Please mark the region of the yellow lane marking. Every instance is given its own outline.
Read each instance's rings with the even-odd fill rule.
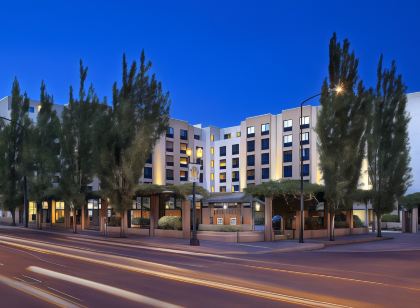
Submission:
[[[49,292],[40,289],[22,282],[14,280],[0,274],[0,282],[8,286],[17,290],[25,293],[53,305],[60,307],[66,307],[71,308],[80,307],[73,303],[56,296]]]
[[[12,243],[4,241],[0,241],[2,243],[34,251],[41,253],[55,255],[95,264],[116,268],[132,272],[139,273],[170,280],[218,289],[222,290],[261,298],[275,301],[284,302],[311,307],[324,307],[328,308],[345,307],[350,307],[342,305],[300,297],[267,291],[260,290],[236,285],[196,278],[184,276],[177,274],[168,273],[137,267],[101,260],[68,254],[66,253],[38,248],[16,243]]]
[[[46,269],[34,266],[31,266],[26,269],[37,274],[61,280],[89,288],[118,297],[136,302],[142,304],[161,308],[165,307],[170,308],[178,308],[182,306],[175,305],[139,294],[128,291],[107,285],[84,279],[56,272]]]

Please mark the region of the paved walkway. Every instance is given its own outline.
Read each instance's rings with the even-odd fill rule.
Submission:
[[[336,241],[331,241],[327,238],[313,239],[306,239],[305,243],[301,244],[296,241],[289,240],[270,242],[232,243],[209,241],[200,241],[200,246],[189,246],[189,239],[184,239],[142,236],[130,234],[127,238],[111,237],[105,237],[100,231],[80,230],[76,235],[69,230],[60,229],[46,230],[38,230],[30,228],[28,232],[50,232],[58,235],[83,238],[86,240],[101,241],[141,246],[150,249],[154,247],[162,249],[199,253],[223,255],[258,254],[320,250],[328,252],[348,252],[359,251],[363,252],[388,251],[420,250],[420,233],[416,234],[398,233],[384,232],[382,238],[377,238],[374,233],[367,234],[336,237]],[[0,226],[0,228],[16,228],[16,227]],[[23,229],[23,227],[17,227]]]

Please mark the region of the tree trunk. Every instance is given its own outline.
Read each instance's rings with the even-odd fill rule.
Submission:
[[[377,237],[382,237],[381,222],[381,215],[379,214],[377,214]]]
[[[76,235],[77,231],[77,222],[76,211],[77,210],[73,209],[73,233],[75,233]]]
[[[14,211],[10,210],[10,212],[12,215],[12,224],[10,225],[15,226],[16,226],[16,223],[15,210]]]
[[[125,211],[123,211],[122,213],[121,211],[120,227],[120,236],[121,238],[125,238],[126,237],[125,233],[124,222],[125,215]]]
[[[335,236],[334,232],[335,228],[335,214],[333,213],[329,216],[331,217],[330,228],[330,241],[334,241],[335,240]]]
[[[40,206],[38,203],[37,209],[38,208],[40,212],[39,213],[38,218],[39,216],[39,224],[38,226],[39,230],[42,230],[43,216],[42,202],[40,202]]]

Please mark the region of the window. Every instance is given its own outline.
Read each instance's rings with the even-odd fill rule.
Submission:
[[[247,137],[254,137],[255,135],[255,127],[253,126],[249,126],[251,127],[247,127]]]
[[[269,164],[269,153],[265,153],[261,154],[261,164],[264,165]]]
[[[174,138],[174,131],[173,127],[169,127],[167,128],[166,137],[170,138]]]
[[[228,134],[224,134],[224,139],[231,139],[231,133],[226,133]]]
[[[200,138],[201,140],[200,135],[195,134],[194,137],[195,140],[200,140]]]
[[[166,151],[169,152],[173,152],[173,142],[171,141],[166,141]]]
[[[233,144],[232,147],[232,155],[240,154],[239,153],[239,144]]]
[[[255,156],[253,155],[248,155],[247,158],[247,166],[254,166],[255,164]]]
[[[214,141],[215,138],[213,133],[212,135],[211,133],[210,137],[210,141]]]
[[[269,141],[270,139],[268,138],[264,138],[266,139],[261,139],[261,150],[265,150],[269,149]]]
[[[255,141],[253,140],[249,141],[247,141],[247,151],[249,152],[253,152],[255,149]]]
[[[223,146],[219,148],[219,155],[222,156],[226,156],[226,146]]]
[[[223,172],[222,173],[221,172],[219,176],[219,180],[221,183],[225,183],[226,181],[226,174],[227,173]]]
[[[180,170],[180,181],[187,181],[188,179],[188,171],[182,170]]]
[[[202,183],[203,183],[203,179],[204,177],[202,172],[201,171],[199,178],[199,182]]]
[[[283,144],[284,142],[283,146],[286,147],[292,146],[292,135],[287,135],[283,136]]]
[[[210,162],[211,168],[214,168],[214,160],[211,160],[211,164]]]
[[[305,117],[298,119],[300,120],[300,124],[301,128],[309,128],[309,116],[303,116]]]
[[[283,123],[283,131],[291,131],[292,129],[292,120],[290,119],[288,120],[284,120]]]
[[[220,192],[226,192],[226,186],[220,186]]]
[[[184,140],[188,140],[188,131],[183,129],[180,129],[180,139]]]
[[[232,168],[239,168],[239,158],[232,158]]]
[[[150,167],[144,167],[144,178],[147,179],[152,179],[152,168]]]
[[[180,143],[180,153],[182,154],[186,154],[187,148],[187,144],[185,143]]]
[[[58,223],[64,223],[64,202],[62,201],[57,201],[55,204],[55,222]]]
[[[210,152],[213,156],[214,154],[214,147],[211,147],[210,150]]]
[[[211,186],[211,192],[215,192],[215,190],[214,186]]]
[[[29,204],[29,220],[32,221],[36,221],[37,207],[37,206],[36,202],[34,202],[30,201]]]
[[[235,182],[239,181],[239,171],[233,171],[232,174],[232,182]]]
[[[174,166],[174,157],[171,155],[167,155],[166,158],[166,166]]]
[[[264,124],[262,124],[261,127],[261,135],[265,135],[269,134],[270,126],[270,124],[268,123]]]
[[[187,166],[188,168],[188,161],[187,157],[180,157],[180,167],[186,168]]]
[[[241,132],[236,132],[236,137],[240,137],[241,136]]]
[[[151,153],[146,161],[147,164],[152,164],[152,155]]]
[[[309,160],[310,154],[309,148],[306,148],[302,149],[302,160]]]
[[[239,190],[239,185],[232,185],[232,192],[238,192]]]
[[[221,159],[223,160],[220,160],[219,167],[220,165],[220,169],[226,169],[226,159]]]
[[[247,180],[254,180],[255,178],[255,170],[247,170]]]
[[[305,132],[301,134],[301,144],[309,144],[309,132]]]
[[[288,177],[292,177],[292,166],[284,166],[283,169],[283,177],[288,178]]]
[[[303,164],[303,173],[302,171],[303,176],[309,176],[309,171],[310,167],[309,169],[309,164]]]
[[[174,180],[174,171],[171,169],[166,169],[166,180]]]
[[[214,173],[211,173],[210,176],[210,180],[214,181]]]
[[[269,179],[269,168],[262,168],[262,179]]]
[[[292,162],[292,151],[284,151],[283,154],[283,162]]]
[[[29,113],[34,113],[35,112],[35,108],[32,106],[30,106],[29,109]]]
[[[144,228],[148,229],[149,228],[150,216],[150,197],[137,197],[135,201],[133,203],[133,207],[131,211],[130,219],[129,223],[129,227],[134,228]]]

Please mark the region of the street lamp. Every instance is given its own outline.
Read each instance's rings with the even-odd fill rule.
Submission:
[[[24,211],[25,227],[28,228],[29,212],[28,206],[27,189],[27,179],[26,174],[24,174],[23,179],[23,183],[24,207]],[[7,121],[12,122],[12,120],[5,117],[0,116],[0,119],[6,120]],[[16,125],[20,127],[22,129],[26,129],[22,125],[16,122]]]
[[[196,206],[195,202],[196,198],[195,189],[195,184],[199,181],[201,164],[194,160],[194,154],[191,148],[187,148],[186,153],[189,158],[189,180],[193,183],[192,194],[192,222],[193,220],[192,232],[190,240],[190,246],[198,246],[200,245],[199,241],[197,237],[196,218]],[[201,159],[203,155],[203,151],[202,148],[196,148],[195,155],[196,159]]]
[[[304,205],[303,188],[304,184],[303,175],[303,144],[302,140],[303,128],[303,105],[307,102],[313,99],[322,95],[322,92],[317,94],[309,97],[304,100],[300,103],[300,120],[299,125],[300,123],[300,156],[299,154],[300,162],[300,224],[299,243],[304,243]],[[334,88],[330,89],[330,92],[335,92],[337,95],[344,91],[343,87],[340,85],[338,85]]]

